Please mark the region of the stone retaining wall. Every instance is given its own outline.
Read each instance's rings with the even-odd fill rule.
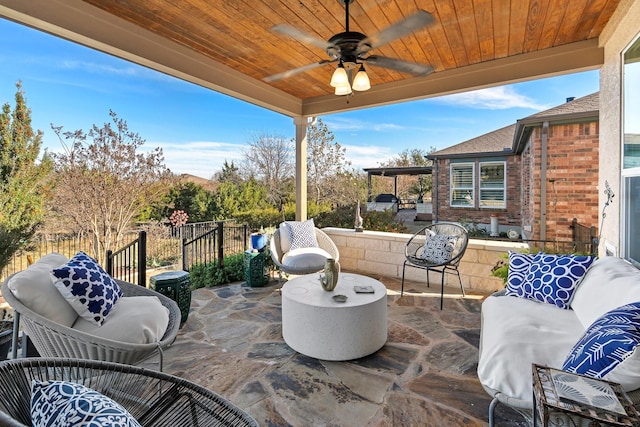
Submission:
[[[340,256],[340,264],[342,269],[354,272],[401,278],[405,258],[404,253],[406,244],[412,235],[408,234],[369,231],[357,232],[353,230],[337,228],[323,228],[339,248]],[[502,280],[491,275],[491,270],[508,250],[522,250],[528,247],[525,243],[515,242],[470,239],[459,269],[465,289],[483,292],[492,292],[503,288]],[[405,276],[408,280],[425,281],[425,271],[417,268],[407,268]],[[457,279],[454,275],[446,274],[446,285],[459,287]],[[436,273],[431,276],[434,283],[439,283],[441,277]]]

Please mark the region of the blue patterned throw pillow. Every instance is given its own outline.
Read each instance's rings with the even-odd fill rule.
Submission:
[[[287,231],[289,236],[290,246],[290,251],[297,249],[303,248],[318,247],[315,231],[315,227],[313,219],[311,219],[304,221],[285,221]]]
[[[59,268],[53,269],[51,273],[55,286],[61,294],[70,304],[80,316],[100,326],[115,304],[123,294],[119,286],[102,268],[95,260],[83,252],[78,252],[73,258]]]
[[[507,278],[505,295],[518,296],[516,297],[527,298],[527,295],[531,295],[532,291],[530,285],[525,280],[531,264],[536,256],[535,254],[527,254],[510,251],[508,253],[509,261],[508,274]]]
[[[70,427],[74,426],[93,427],[113,426],[124,427],[141,427],[139,423],[118,403],[96,391],[79,384],[61,381],[42,381],[32,380],[31,409],[32,425],[36,427]]]
[[[596,378],[602,378],[621,383],[626,390],[632,390],[640,387],[640,377],[637,370],[640,357],[640,352],[636,351],[640,343],[640,302],[635,302],[610,311],[601,316],[586,330],[581,338],[574,346],[563,364],[562,369],[571,372],[585,375]]]
[[[534,258],[530,266],[523,285],[531,288],[531,292],[526,293],[527,298],[555,305],[563,309],[568,309],[575,290],[589,267],[593,262],[595,258],[591,256],[559,255],[551,255],[539,253]]]

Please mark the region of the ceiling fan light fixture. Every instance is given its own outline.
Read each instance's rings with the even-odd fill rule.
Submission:
[[[347,82],[344,84],[336,87],[335,90],[335,95],[340,95],[340,96],[344,95],[348,95],[352,93],[352,89],[349,83]]]
[[[346,84],[347,86],[349,83],[349,79],[346,71],[341,61],[337,67],[332,76],[330,84],[333,87],[337,88]]]
[[[365,70],[363,65],[361,64],[359,70],[354,79],[352,86],[353,90],[360,91],[365,91],[370,89],[371,87],[369,78]]]

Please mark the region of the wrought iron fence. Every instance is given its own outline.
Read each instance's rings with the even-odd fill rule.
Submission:
[[[189,271],[192,266],[198,264],[205,264],[217,262],[219,266],[223,266],[223,260],[225,256],[241,253],[248,247],[248,243],[250,232],[248,225],[244,224],[238,224],[233,221],[218,221],[215,228],[211,229],[196,237],[190,239],[182,238],[182,270]]]
[[[145,231],[140,231],[137,238],[120,249],[116,251],[106,250],[106,272],[111,276],[115,278],[139,285],[146,286],[147,235]]]
[[[134,283],[146,283],[137,276],[141,272],[139,267],[144,263],[149,268],[174,265],[183,266],[187,272],[192,264],[201,263],[218,262],[220,266],[225,255],[240,253],[247,248],[250,234],[248,226],[237,224],[231,221],[210,222],[187,224],[180,227],[173,227],[164,225],[154,226],[147,224],[140,225],[143,230],[133,230],[125,235],[124,240],[132,242],[111,255],[119,258],[114,260],[112,275]],[[83,234],[63,234],[47,235],[41,234],[36,236],[30,249],[15,254],[7,267],[0,272],[0,281],[11,275],[28,267],[28,257],[35,261],[50,252],[58,252],[70,258],[79,251],[83,251],[95,258],[107,267],[109,261],[105,257],[106,253],[96,253],[95,249],[97,246],[92,238]],[[144,250],[137,246],[141,231],[145,231],[146,243]]]

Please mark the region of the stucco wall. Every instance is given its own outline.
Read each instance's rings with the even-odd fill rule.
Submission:
[[[401,278],[403,265],[405,259],[404,252],[406,244],[412,234],[406,234],[366,231],[357,233],[352,230],[337,228],[325,228],[323,229],[336,244],[340,253],[340,264],[342,269],[365,274]],[[492,292],[503,288],[502,280],[491,275],[491,270],[508,250],[518,250],[527,247],[522,243],[471,239],[459,268],[465,289],[487,292]],[[425,281],[426,276],[424,270],[413,268],[407,268],[405,276],[408,280]],[[447,285],[459,288],[457,277],[447,274]],[[433,283],[438,285],[441,277],[437,274],[431,274]]]
[[[604,254],[606,242],[615,247],[618,255],[620,255],[620,211],[622,197],[621,188],[621,95],[622,88],[621,81],[622,66],[621,53],[636,37],[640,29],[640,1],[634,0],[622,0],[600,37],[600,44],[604,47],[605,57],[600,76],[600,119],[599,202],[601,210],[607,200],[604,192],[606,180],[616,196],[606,211],[606,218],[603,223],[601,244],[599,248],[600,254]],[[599,219],[602,221],[602,212]]]

